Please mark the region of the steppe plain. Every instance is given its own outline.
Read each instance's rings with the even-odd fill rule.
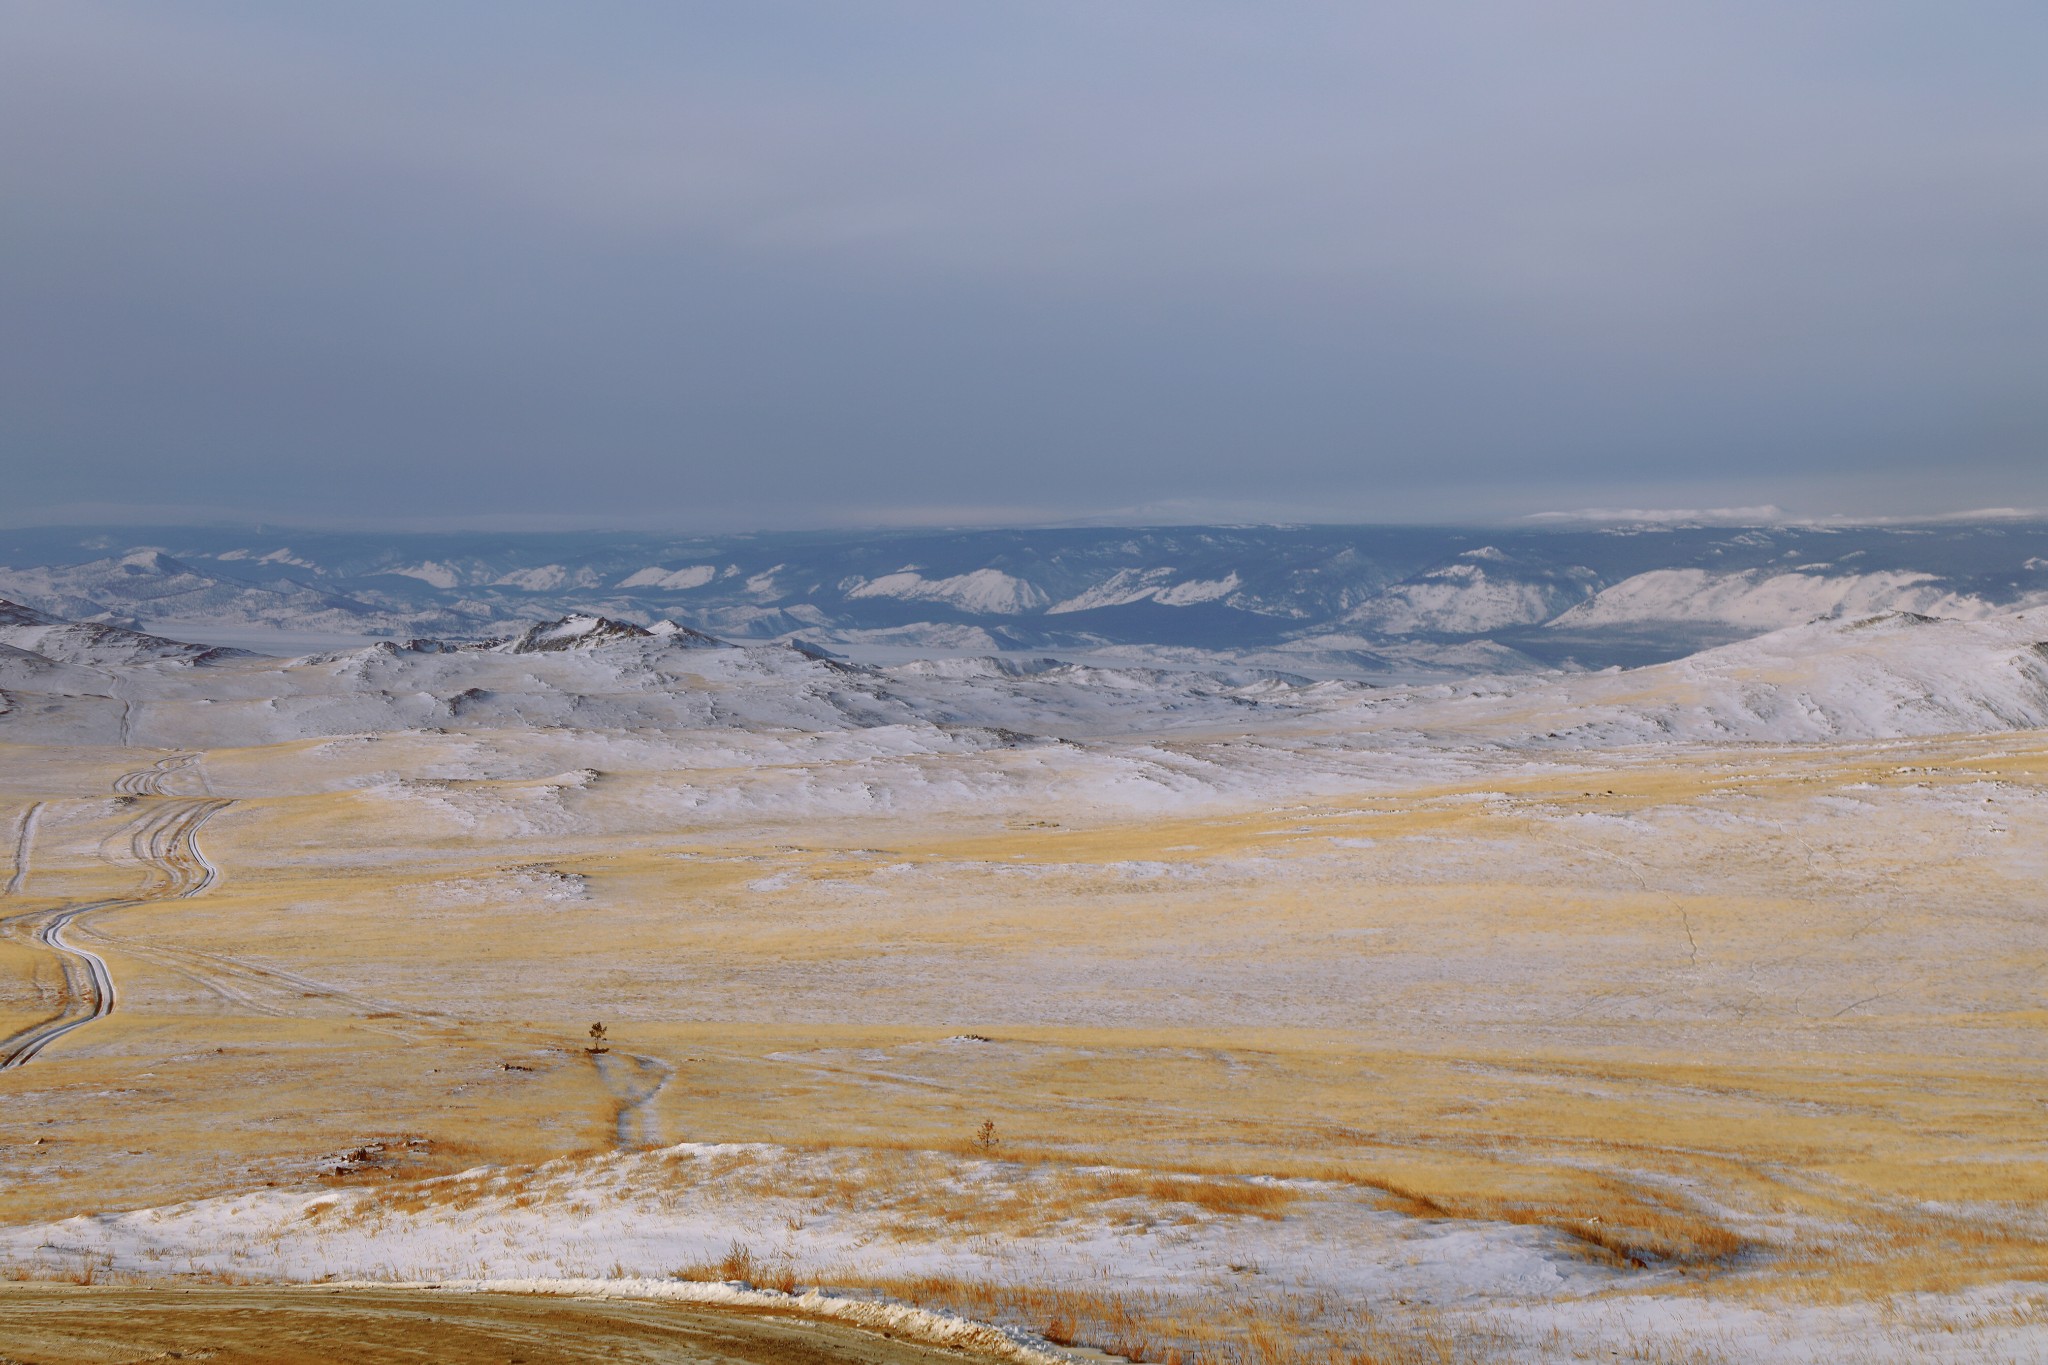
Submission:
[[[378,1283],[766,1301],[722,1286],[872,1295],[1010,1328],[964,1344],[1022,1359],[1073,1344],[1144,1361],[2037,1359],[2048,1350],[2047,750],[2037,621],[1976,623],[1890,618],[1790,631],[1658,669],[1405,689],[953,664],[862,671],[789,648],[732,650],[570,622],[523,654],[366,652],[295,661],[94,656],[7,677],[0,782],[9,876],[0,953],[0,1036],[86,1017],[78,949],[104,960],[116,1006],[0,1074],[0,1255],[16,1279],[138,1284]]]

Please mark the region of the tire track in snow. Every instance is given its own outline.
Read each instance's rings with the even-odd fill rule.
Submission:
[[[123,951],[161,964],[232,1005],[263,1016],[284,1017],[303,1013],[302,1002],[315,999],[346,1007],[352,1013],[365,1016],[388,1016],[415,1024],[446,1024],[448,1020],[426,1011],[350,991],[287,970],[215,952],[124,938],[121,942]],[[264,994],[284,998],[300,1008],[264,1001]],[[89,939],[107,941],[105,936],[86,928],[80,932]]]
[[[112,942],[88,923],[98,912],[197,896],[212,886],[220,875],[195,838],[200,825],[233,802],[223,799],[172,796],[170,783],[188,774],[208,790],[198,753],[170,753],[145,768],[122,774],[112,785],[119,796],[167,798],[129,829],[130,856],[150,870],[150,881],[139,896],[108,899],[12,920],[27,926],[31,938],[58,954],[64,970],[66,995],[90,1006],[81,1017],[60,1016],[0,1041],[0,1071],[24,1066],[56,1038],[113,1013],[119,994],[104,958],[85,944]],[[308,999],[331,1001],[361,1015],[390,1015],[412,1024],[441,1022],[429,1013],[329,985],[289,971],[207,951],[123,939],[122,950],[162,964],[238,1009],[278,1018],[298,1012],[288,1005],[266,1001],[263,996],[283,997],[295,1006]],[[24,819],[10,891],[18,890],[27,870],[26,852],[39,802]]]
[[[14,855],[14,870],[4,889],[4,895],[19,895],[24,893],[30,866],[29,858],[35,831],[44,803],[36,800],[27,807],[20,820]]]
[[[659,1120],[653,1102],[674,1076],[674,1067],[656,1058],[636,1054],[588,1053],[602,1080],[619,1104],[615,1122],[615,1144],[622,1150],[664,1145]]]
[[[66,930],[76,926],[82,936],[88,932],[82,920],[99,912],[201,895],[218,880],[218,870],[197,846],[196,833],[207,820],[232,803],[218,798],[167,797],[165,782],[196,760],[197,754],[168,754],[147,768],[123,774],[113,785],[117,795],[166,797],[130,828],[129,852],[148,869],[149,879],[140,895],[107,899],[16,917],[8,923],[28,926],[31,938],[54,951],[63,969],[67,996],[87,1006],[81,1015],[66,1011],[0,1041],[0,1070],[18,1069],[36,1058],[51,1042],[114,1013],[119,996],[107,962],[96,953],[67,939]],[[17,880],[24,867],[17,852]]]
[[[120,775],[113,783],[114,793],[124,795],[172,795],[166,785],[169,780],[182,774],[194,764],[199,757],[196,753],[174,752],[156,760],[150,767]]]

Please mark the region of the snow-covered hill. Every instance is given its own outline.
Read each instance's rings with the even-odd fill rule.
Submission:
[[[246,655],[246,651],[185,643],[99,623],[67,621],[0,598],[0,644],[54,663],[116,668],[144,662],[173,661],[186,664]]]
[[[352,734],[546,727],[608,735],[695,736],[723,752],[792,752],[826,739],[872,757],[1078,745],[1124,754],[1203,753],[1190,788],[1273,780],[1314,785],[1339,769],[1355,777],[1366,753],[1450,756],[1485,749],[1528,754],[1646,744],[1865,740],[1956,732],[2048,728],[2048,609],[1963,621],[1896,612],[1810,623],[1651,667],[1600,672],[1519,671],[1452,682],[1379,687],[1264,669],[1210,670],[1096,665],[995,655],[862,665],[799,643],[727,643],[666,621],[651,627],[595,616],[564,617],[505,640],[463,645],[423,639],[277,659],[187,645],[108,627],[64,622],[0,603],[0,737],[21,741],[227,747]]]
[[[1997,609],[1984,597],[1960,590],[1931,573],[1916,571],[1844,572],[1829,564],[1784,571],[1758,569],[1730,572],[1689,569],[1655,570],[1627,578],[1568,610],[1543,618],[1554,628],[1580,631],[1619,626],[1640,628],[1702,622],[1753,630],[1774,630],[1823,617],[1902,611],[1942,616],[1982,617]]]
[[[1504,684],[1479,707],[1465,706],[1466,728],[1521,743],[1603,748],[1635,743],[1799,743],[2048,728],[2048,610],[2038,609],[1969,621],[1943,620],[1900,611],[1808,623],[1641,669]]]

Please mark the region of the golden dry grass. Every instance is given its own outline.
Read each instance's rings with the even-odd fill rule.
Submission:
[[[417,1168],[345,1177],[359,1183],[606,1148],[623,1098],[578,1046],[593,1018],[609,1023],[616,1050],[675,1068],[649,1109],[665,1137],[914,1153],[971,1153],[978,1125],[995,1123],[1002,1157],[1068,1171],[1033,1208],[981,1209],[910,1181],[898,1214],[903,1236],[946,1222],[1048,1227],[1068,1203],[1128,1195],[1251,1219],[1286,1215],[1286,1189],[1227,1177],[1316,1175],[1373,1187],[1415,1215],[1549,1225],[1600,1260],[1685,1265],[1725,1292],[1821,1300],[1962,1287],[2039,1273],[2048,1178],[2039,1128],[2048,1078],[2038,980],[2048,935],[2038,899],[2048,755],[2041,735],[1588,757],[1576,769],[1504,772],[1460,784],[1140,819],[1067,803],[1027,820],[964,805],[912,818],[677,814],[658,765],[566,794],[529,776],[587,761],[567,737],[457,735],[218,752],[203,759],[213,789],[236,800],[203,837],[225,880],[205,897],[109,913],[92,926],[123,987],[123,1011],[0,1081],[1,1217],[17,1221],[256,1185],[319,1182],[317,1159],[390,1133],[433,1140]],[[131,756],[0,746],[0,792],[48,802],[32,886],[37,897],[84,899],[137,885],[119,840],[136,807],[101,795]],[[487,749],[526,776],[451,781],[398,794],[360,786],[372,772],[424,772]],[[0,940],[0,1021],[33,1015],[49,969],[24,945]],[[556,901],[546,891],[573,874],[585,894]]]

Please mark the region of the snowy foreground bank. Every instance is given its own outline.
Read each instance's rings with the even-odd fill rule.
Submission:
[[[793,1309],[1021,1361],[1045,1361],[1070,1342],[1153,1359],[1240,1358],[1263,1337],[1289,1342],[1287,1359],[1318,1359],[1315,1348],[1448,1346],[1483,1358],[1544,1359],[1642,1354],[1647,1358],[1824,1361],[1851,1358],[1980,1361],[2040,1359],[2048,1350],[2048,1294],[2018,1284],[1849,1305],[1789,1305],[1742,1293],[1739,1268],[1704,1282],[1682,1267],[1610,1265],[1556,1228],[1409,1216],[1378,1191],[1330,1181],[1178,1176],[929,1153],[685,1144],[660,1150],[558,1160],[527,1168],[481,1168],[436,1181],[315,1191],[267,1190],[0,1231],[0,1259],[38,1273],[400,1285],[441,1292],[489,1291],[625,1297]],[[1766,1248],[1771,1229],[1760,1223],[1749,1231]]]

